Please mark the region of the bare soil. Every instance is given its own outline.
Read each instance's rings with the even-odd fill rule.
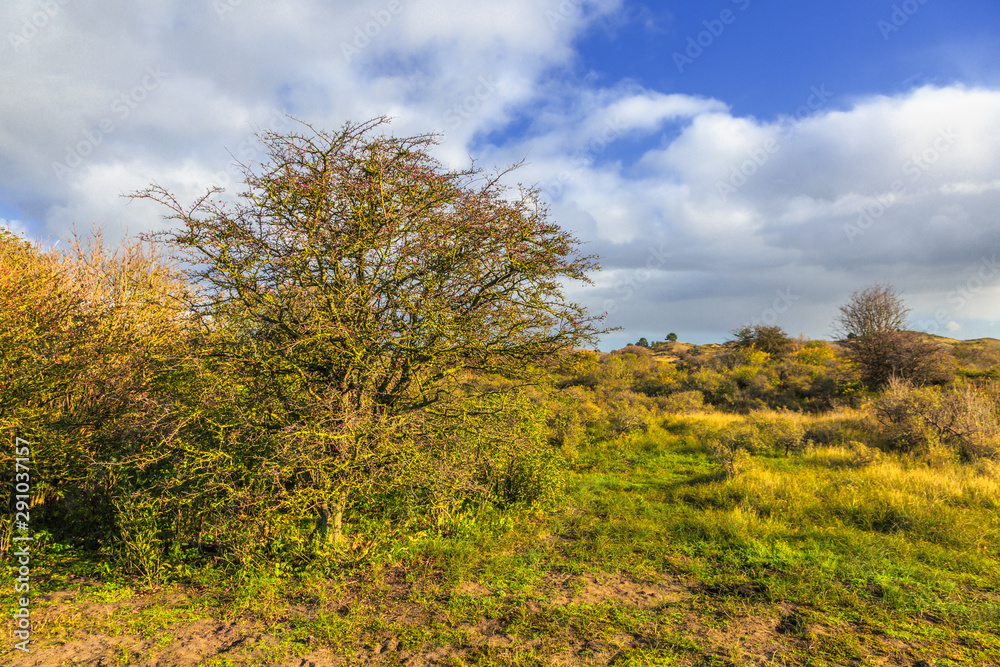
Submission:
[[[466,582],[445,593],[430,594],[389,573],[376,601],[353,598],[290,606],[273,615],[269,623],[257,618],[222,619],[198,612],[193,597],[174,591],[150,592],[111,602],[80,601],[81,586],[39,597],[34,617],[33,641],[30,655],[11,649],[9,641],[0,654],[0,664],[38,667],[135,665],[153,667],[181,667],[191,665],[263,665],[313,667],[368,664],[417,666],[474,664],[487,657],[494,663],[573,665],[612,665],[628,651],[664,648],[664,635],[642,627],[625,631],[583,633],[557,620],[570,613],[585,613],[589,605],[609,605],[644,610],[660,620],[669,620],[674,638],[697,646],[702,656],[691,655],[689,664],[771,665],[798,664],[816,639],[853,630],[800,624],[794,606],[746,602],[746,613],[719,619],[704,602],[713,595],[741,596],[741,591],[706,591],[703,586],[668,574],[644,581],[627,574],[553,574],[546,576],[525,603],[498,618],[484,618],[474,623],[449,621],[445,601],[455,595],[484,599],[495,594],[481,583]],[[294,631],[304,623],[349,614],[355,604],[368,604],[380,620],[341,646]],[[915,646],[886,638],[863,665],[913,666]],[[116,633],[107,629],[124,619],[155,616],[163,611],[163,623]],[[420,643],[414,631],[429,627],[446,630],[451,642]],[[538,630],[525,633],[525,624]]]

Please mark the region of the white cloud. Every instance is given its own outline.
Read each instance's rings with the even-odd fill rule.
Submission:
[[[940,187],[942,194],[949,195],[976,195],[985,193],[994,190],[1000,190],[1000,180],[995,180],[990,182],[960,182],[948,183]]]
[[[440,156],[450,166],[510,164],[528,158],[515,179],[538,184],[552,201],[555,219],[578,233],[608,269],[593,290],[578,292],[595,310],[611,299],[616,307],[611,323],[629,327],[623,338],[660,337],[669,329],[724,332],[772,310],[778,293],[797,295],[776,321],[790,332],[827,336],[829,319],[849,292],[878,280],[890,280],[912,295],[923,316],[970,331],[964,317],[997,318],[985,287],[956,310],[947,297],[990,248],[1000,247],[1000,90],[928,86],[906,94],[858,99],[811,115],[764,120],[734,115],[726,101],[646,89],[633,82],[597,83],[561,77],[576,60],[575,41],[587,27],[622,10],[621,0],[485,0],[472,5],[456,0],[378,0],[366,3],[259,0],[220,0],[231,12],[170,0],[138,4],[56,2],[60,8],[24,43],[3,46],[0,88],[18,94],[0,96],[0,190],[31,233],[58,235],[94,222],[135,232],[162,226],[161,210],[119,196],[156,181],[190,199],[227,176],[232,158],[255,160],[254,129],[280,128],[285,111],[326,129],[384,114],[396,116],[393,133],[444,132]],[[28,0],[0,5],[0,24],[18,28],[38,7]],[[79,162],[63,172],[53,166]]]
[[[932,286],[956,284],[985,249],[1000,246],[1000,221],[994,216],[1000,197],[995,184],[1000,173],[1000,91],[955,88],[921,89],[898,97],[861,100],[844,110],[773,123],[735,117],[718,105],[691,100],[692,117],[666,145],[658,137],[673,120],[665,116],[657,122],[635,128],[651,141],[635,153],[634,165],[596,159],[567,168],[566,153],[551,147],[570,145],[564,138],[616,110],[650,108],[650,95],[641,91],[619,91],[619,97],[604,96],[604,106],[568,111],[563,118],[545,118],[541,144],[531,138],[536,173],[567,174],[553,189],[556,215],[583,225],[608,267],[620,270],[611,281],[603,281],[589,303],[598,308],[609,299],[616,304],[611,321],[643,335],[656,335],[656,310],[706,331],[726,331],[769,310],[775,291],[794,287],[802,296],[778,320],[790,330],[828,336],[831,316],[853,290],[879,280],[893,282],[918,297]],[[674,251],[662,275],[629,289],[628,267],[643,267],[648,247],[662,244]],[[958,317],[982,316],[987,292],[973,295]],[[947,305],[947,291],[924,305],[923,316]],[[612,153],[629,138],[621,136],[606,149]],[[528,144],[508,149],[508,155],[529,148]],[[586,138],[572,134],[578,145],[586,145]],[[624,333],[618,343],[637,336]],[[719,182],[730,186],[720,194]]]

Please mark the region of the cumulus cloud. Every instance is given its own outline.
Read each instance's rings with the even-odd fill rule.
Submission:
[[[211,185],[232,185],[239,176],[231,161],[260,158],[255,131],[289,128],[288,113],[324,129],[385,114],[394,116],[393,133],[440,132],[440,157],[449,166],[525,164],[511,179],[539,186],[557,221],[573,230],[605,266],[592,287],[571,286],[575,296],[626,330],[608,339],[608,346],[676,331],[684,338],[717,340],[742,323],[761,320],[816,337],[829,335],[829,322],[850,291],[877,281],[894,282],[912,302],[915,318],[936,330],[975,335],[996,320],[1000,275],[982,275],[1000,241],[1000,90],[929,86],[890,96],[844,99],[822,87],[812,89],[795,115],[766,119],[736,115],[726,100],[649,89],[629,80],[606,84],[572,76],[576,41],[595,21],[612,20],[623,11],[621,0],[482,0],[474,9],[457,0],[377,0],[365,3],[261,0],[220,0],[192,5],[178,1],[76,3],[54,0],[47,14],[34,2],[17,0],[0,5],[0,25],[13,26],[1,56],[0,87],[18,94],[0,96],[0,189],[7,214],[36,236],[58,235],[95,223],[136,232],[161,227],[160,211],[120,196],[156,181],[190,200]]]
[[[538,151],[535,140],[507,151],[536,149],[533,169],[551,179],[542,183],[559,217],[584,230],[609,271],[588,296],[591,307],[610,311],[610,322],[651,337],[671,322],[688,322],[694,331],[729,331],[741,322],[767,320],[813,336],[828,336],[830,320],[851,291],[876,281],[892,281],[914,299],[915,319],[943,333],[958,316],[996,320],[995,294],[986,287],[960,301],[941,286],[959,284],[1000,241],[1000,223],[993,213],[1000,201],[996,178],[1000,172],[1000,90],[927,87],[899,96],[856,100],[844,108],[770,122],[734,116],[717,101],[675,99],[673,106],[684,112],[662,116],[654,123],[627,126],[648,140],[644,148],[625,132],[595,144],[605,152],[615,152],[615,142],[632,143],[631,160],[584,160],[570,165],[559,150]],[[588,128],[601,138],[599,120],[614,116],[613,110],[651,108],[648,92],[630,91],[600,98],[601,103],[543,122],[550,127]],[[681,127],[669,141],[662,141],[663,132],[680,121]],[[567,140],[551,140],[554,130],[542,133],[555,147]],[[586,138],[572,137],[577,145],[588,146]],[[639,336],[624,334],[618,342]]]

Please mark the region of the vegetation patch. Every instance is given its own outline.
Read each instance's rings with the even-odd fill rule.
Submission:
[[[435,138],[381,136],[379,119],[332,132],[264,136],[271,161],[247,171],[247,192],[233,205],[206,196],[185,207],[159,186],[136,195],[158,201],[182,224],[174,232],[108,249],[97,234],[58,252],[0,233],[0,429],[32,459],[3,481],[10,501],[0,523],[2,557],[28,588],[2,591],[10,638],[29,594],[31,653],[4,644],[1,659],[11,664],[300,665],[761,665],[990,665],[1000,652],[1000,391],[995,379],[1000,340],[957,341],[904,330],[906,307],[888,284],[856,292],[841,310],[839,341],[798,341],[774,326],[743,325],[725,345],[646,341],[607,353],[589,351],[603,325],[562,293],[567,280],[586,280],[597,259],[579,254],[579,242],[552,223],[535,190],[505,190],[494,173],[447,171],[430,153]],[[13,551],[30,541],[30,569]]]

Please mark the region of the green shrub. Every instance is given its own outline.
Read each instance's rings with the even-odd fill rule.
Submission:
[[[694,390],[673,393],[663,398],[659,402],[660,407],[666,412],[675,414],[680,413],[690,413],[699,411],[705,409],[704,400],[704,396],[702,392]]]
[[[656,421],[656,405],[650,398],[630,391],[622,391],[607,397],[606,421],[603,425],[604,437],[608,439],[635,432],[644,432]]]
[[[1000,420],[998,416],[998,401],[996,388],[990,385],[980,386],[964,383],[945,389],[934,387],[916,387],[907,381],[894,378],[888,382],[885,392],[873,403],[874,416],[889,441],[905,452],[931,453],[940,445],[946,446],[966,460],[997,456],[1000,452]]]
[[[880,450],[869,446],[864,443],[855,440],[848,442],[847,446],[851,453],[852,457],[852,462],[858,467],[866,467],[878,462],[881,458],[882,454]]]
[[[804,445],[805,430],[800,421],[790,413],[755,412],[748,415],[748,421],[753,427],[756,432],[756,440],[762,448],[784,451],[786,455],[794,451],[800,451]]]
[[[762,351],[768,354],[781,355],[792,352],[796,345],[795,341],[788,337],[781,327],[756,324],[754,325],[745,325],[731,332],[735,337],[739,346],[743,348],[750,348]]]
[[[708,448],[714,460],[719,464],[724,477],[730,479],[738,476],[750,467],[750,453],[759,450],[759,443],[757,434],[751,425],[741,425],[737,427],[725,429],[708,438],[707,443]]]
[[[162,502],[140,492],[130,494],[121,494],[114,499],[117,535],[110,548],[112,557],[125,571],[142,576],[150,586],[161,582],[164,572],[165,543],[160,524],[162,513]]]
[[[938,434],[926,418],[936,412],[940,412],[942,407],[941,392],[935,389],[915,387],[908,382],[897,378],[891,378],[888,382],[884,392],[872,404],[874,418],[881,427],[881,433],[894,448],[907,453],[926,452],[940,443]]]
[[[719,404],[723,402],[737,390],[736,382],[731,378],[717,371],[706,368],[702,368],[690,376],[689,388],[701,392],[706,399],[713,404]]]
[[[551,404],[551,413],[547,421],[549,445],[559,448],[565,456],[572,459],[577,455],[579,448],[586,443],[586,425],[597,411],[592,399],[592,393],[578,386],[563,389],[558,398]]]
[[[522,456],[512,458],[509,463],[495,490],[499,500],[504,503],[520,503],[536,506],[548,506],[561,496],[565,487],[566,477],[565,461],[555,452],[531,451]]]

